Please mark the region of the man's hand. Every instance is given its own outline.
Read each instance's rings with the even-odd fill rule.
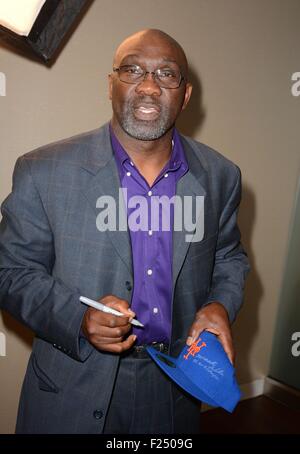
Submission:
[[[201,332],[205,330],[217,335],[231,363],[234,364],[235,355],[232,338],[231,330],[227,312],[221,303],[217,302],[212,302],[197,312],[195,319],[189,330],[188,337],[186,343],[190,346],[199,336]]]
[[[89,307],[85,314],[82,325],[82,331],[90,343],[99,350],[106,351],[119,354],[126,350],[130,349],[136,340],[136,336],[132,335],[126,337],[131,328],[130,320],[135,317],[135,313],[129,309],[129,305],[127,301],[121,299],[113,295],[107,295],[98,301],[125,314],[123,316],[117,316]]]

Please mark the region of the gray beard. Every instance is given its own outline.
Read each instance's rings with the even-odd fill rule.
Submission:
[[[162,106],[159,118],[155,120],[140,120],[135,117],[134,112],[134,107],[128,103],[124,107],[124,109],[120,116],[120,124],[124,131],[130,136],[136,139],[146,141],[159,139],[174,125],[172,124],[168,113]]]

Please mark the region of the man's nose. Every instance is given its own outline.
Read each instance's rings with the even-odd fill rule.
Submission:
[[[147,95],[154,95],[159,96],[161,93],[161,89],[157,82],[156,78],[154,73],[150,72],[147,72],[144,77],[144,78],[136,87],[136,92],[139,93],[143,93]]]

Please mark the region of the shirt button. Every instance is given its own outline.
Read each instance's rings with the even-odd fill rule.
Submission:
[[[131,173],[129,172],[126,173],[127,176],[131,176]]]
[[[128,281],[125,282],[126,288],[129,292],[132,288],[132,286],[130,282]]]
[[[153,232],[152,230],[149,230],[148,233],[149,236],[152,236]]]
[[[153,272],[152,269],[148,269],[147,272],[148,275],[152,275]]]
[[[163,177],[168,177],[168,173],[167,173],[163,175],[165,176]]]
[[[152,195],[152,191],[150,189],[148,192],[149,197],[150,196]]]
[[[158,313],[158,308],[156,307],[153,308],[153,313],[156,314]]]
[[[131,166],[134,166],[134,164],[131,160],[130,162]]]
[[[97,419],[101,419],[103,416],[103,411],[101,410],[95,410],[93,413],[94,418]]]

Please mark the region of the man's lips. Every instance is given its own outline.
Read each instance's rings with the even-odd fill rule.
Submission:
[[[140,110],[144,112],[154,112],[152,111],[160,112],[160,108],[157,104],[149,103],[138,103],[140,104],[136,104],[134,107],[135,110]]]
[[[154,104],[142,103],[135,106],[134,107],[135,116],[139,118],[140,119],[150,119],[148,120],[154,119],[158,117],[160,113],[160,107]]]

